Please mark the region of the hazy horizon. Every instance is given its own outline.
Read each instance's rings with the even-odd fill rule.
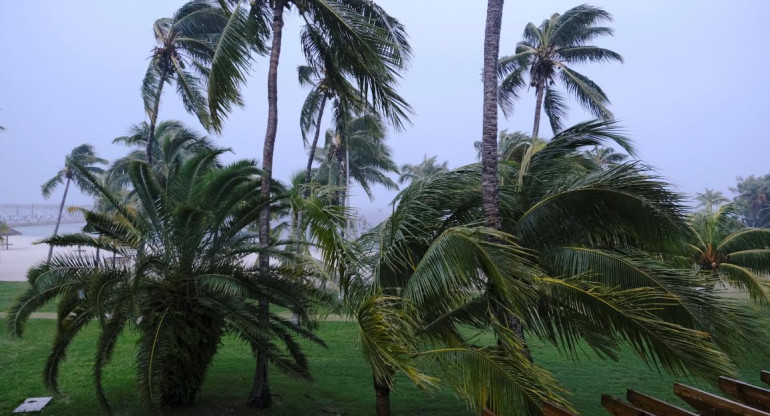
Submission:
[[[634,141],[640,159],[648,163],[678,189],[690,195],[707,187],[728,193],[737,176],[762,175],[770,172],[766,159],[770,146],[762,132],[767,106],[761,99],[770,95],[770,82],[743,80],[740,69],[765,67],[770,61],[770,55],[756,52],[755,40],[768,38],[770,28],[761,21],[770,9],[770,2],[741,0],[724,7],[725,2],[692,0],[632,2],[604,0],[589,2],[614,14],[615,37],[596,42],[625,56],[625,64],[588,64],[579,69],[604,88],[612,101],[611,110]],[[130,125],[146,120],[139,89],[154,42],[151,29],[154,19],[171,15],[184,1],[99,3],[74,0],[66,3],[34,1],[0,3],[0,52],[7,60],[0,68],[0,125],[7,127],[0,135],[0,204],[59,203],[63,189],[58,189],[48,201],[40,197],[40,184],[55,174],[69,150],[82,143],[92,143],[100,156],[112,160],[126,153],[128,148],[112,145],[110,140],[125,133]],[[411,126],[401,133],[391,132],[388,141],[398,164],[421,162],[423,155],[434,155],[455,167],[476,161],[472,143],[480,139],[482,86],[480,76],[486,2],[442,2],[443,8],[430,1],[384,0],[377,2],[406,25],[414,50],[414,59],[398,90],[417,110]],[[298,41],[298,18],[292,11],[287,18],[279,76],[279,121],[275,160],[275,176],[282,181],[303,167],[307,157],[298,128],[299,109],[308,91],[298,86],[295,67],[304,63]],[[245,93],[246,107],[232,112],[221,136],[211,135],[217,144],[234,150],[225,160],[261,157],[266,115],[266,57],[256,59]],[[581,2],[556,0],[547,2],[506,2],[503,20],[501,55],[512,54],[526,22],[538,22]],[[516,112],[510,119],[500,118],[499,129],[531,131],[534,96],[529,90],[517,104]],[[178,119],[203,132],[194,118],[185,113],[173,87],[164,93],[159,120]],[[370,212],[386,213],[394,192],[377,187],[371,204],[359,189],[354,189],[353,205]],[[590,118],[572,100],[568,125]],[[91,200],[74,191],[66,205],[87,204]],[[545,120],[540,131],[551,132]]]

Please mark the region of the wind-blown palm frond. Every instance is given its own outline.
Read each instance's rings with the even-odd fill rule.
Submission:
[[[126,169],[136,196],[136,209],[129,209],[90,168],[73,164],[73,175],[79,175],[97,194],[104,209],[99,211],[83,210],[88,225],[99,237],[78,234],[53,237],[44,241],[52,246],[63,247],[75,245],[94,248],[131,259],[118,264],[90,257],[57,256],[29,271],[30,287],[18,300],[10,312],[7,323],[11,334],[21,336],[26,321],[34,310],[51,301],[59,300],[59,323],[53,348],[45,369],[46,385],[57,390],[58,368],[72,339],[90,321],[98,318],[101,329],[93,372],[99,401],[104,410],[110,410],[102,385],[102,369],[109,361],[120,333],[128,327],[139,331],[137,366],[140,398],[150,407],[190,404],[196,396],[222,337],[228,330],[239,335],[256,351],[265,350],[273,362],[295,375],[309,378],[308,362],[295,336],[321,343],[307,328],[312,323],[306,311],[311,300],[299,285],[307,271],[286,264],[265,274],[244,265],[246,256],[274,248],[258,244],[255,236],[245,231],[256,219],[261,206],[273,202],[261,198],[258,191],[259,171],[253,161],[241,161],[222,168],[216,159],[224,150],[200,149],[194,152],[187,148],[188,157],[176,161],[176,167],[158,174],[143,160],[128,161]],[[294,311],[302,317],[299,326],[276,315],[269,316],[267,329],[260,325],[255,304],[260,298]],[[173,144],[163,142],[162,151],[175,152]],[[127,139],[120,141],[141,145],[141,139]]]

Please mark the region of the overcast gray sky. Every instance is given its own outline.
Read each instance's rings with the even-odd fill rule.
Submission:
[[[611,108],[635,143],[640,157],[687,194],[709,187],[727,192],[737,176],[770,173],[767,125],[770,82],[763,71],[770,63],[770,54],[763,45],[770,36],[767,20],[770,0],[644,0],[599,0],[589,3],[613,13],[616,36],[597,42],[624,55],[625,64],[588,65],[579,69],[602,86],[612,101]],[[130,125],[145,120],[139,88],[154,42],[151,27],[156,18],[170,16],[184,1],[135,0],[118,2],[74,0],[64,2],[36,0],[14,1],[0,0],[0,124],[8,129],[0,134],[0,203],[41,203],[40,185],[62,167],[64,155],[81,143],[92,143],[100,155],[111,160],[124,154],[127,149],[110,144],[113,138],[124,134]],[[475,161],[472,143],[480,138],[482,85],[480,79],[486,1],[378,0],[382,6],[406,25],[416,55],[399,88],[416,111],[411,128],[388,137],[398,164],[419,162],[424,154],[433,155],[455,167]],[[306,93],[296,82],[296,67],[303,63],[298,40],[298,17],[288,15],[279,72],[279,125],[274,172],[281,180],[303,167],[306,158],[298,128],[299,109]],[[233,158],[261,158],[266,116],[266,58],[256,60],[245,94],[247,107],[234,111],[216,142],[235,151]],[[506,0],[500,54],[512,54],[526,22],[535,22],[579,4],[576,0],[522,1]],[[519,102],[517,112],[508,120],[501,118],[499,129],[530,131],[535,99],[531,91]],[[180,119],[202,130],[193,117],[186,114],[172,88],[165,91],[159,119]],[[378,188],[371,204],[362,192],[354,190],[353,204],[372,212],[386,207],[395,193]],[[590,118],[573,103],[570,123]],[[87,197],[75,193],[71,203],[87,203]],[[61,189],[50,200],[58,203]]]

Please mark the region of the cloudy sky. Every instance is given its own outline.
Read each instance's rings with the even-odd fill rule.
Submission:
[[[612,101],[611,108],[635,143],[640,156],[684,193],[692,194],[708,187],[727,192],[737,176],[770,173],[768,132],[770,81],[762,71],[770,65],[770,54],[763,45],[770,36],[770,26],[766,24],[770,0],[648,0],[644,1],[596,0],[591,3],[613,13],[616,36],[597,42],[624,55],[625,64],[588,65],[579,69],[602,86]],[[92,143],[103,158],[114,159],[128,150],[111,144],[112,139],[125,133],[129,125],[145,120],[139,88],[154,42],[151,27],[156,18],[170,16],[183,1],[132,0],[116,2],[73,0],[63,2],[29,0],[0,2],[0,124],[7,130],[0,133],[0,204],[41,203],[40,185],[62,167],[65,154],[81,143]],[[419,162],[425,154],[437,156],[454,167],[475,161],[472,143],[480,138],[482,85],[480,79],[486,1],[378,0],[382,6],[407,26],[415,56],[401,83],[400,91],[416,110],[411,128],[388,137],[398,164]],[[297,15],[288,15],[279,78],[279,125],[274,172],[281,180],[303,167],[306,156],[298,129],[299,110],[306,93],[296,82],[296,67],[304,62],[299,48]],[[245,94],[246,106],[232,113],[222,134],[214,138],[219,145],[234,149],[231,158],[260,158],[266,118],[266,58],[256,60]],[[535,22],[579,4],[576,0],[506,1],[500,54],[512,54],[526,22]],[[510,119],[501,119],[500,129],[531,131],[535,94],[528,92]],[[393,193],[378,188],[372,203],[357,189],[352,204],[376,216],[378,211],[387,212]],[[194,118],[186,115],[172,89],[166,89],[159,119],[178,119],[200,128]],[[570,123],[590,118],[573,104]],[[87,203],[87,197],[75,193],[71,203]],[[58,203],[61,190],[51,198]]]

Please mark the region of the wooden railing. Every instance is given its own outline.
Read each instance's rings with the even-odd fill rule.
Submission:
[[[718,381],[719,388],[727,397],[714,394],[676,382],[673,387],[675,394],[685,402],[691,406],[693,410],[687,410],[664,401],[633,390],[627,390],[626,400],[606,395],[601,395],[601,404],[609,414],[616,416],[770,416],[770,389],[753,385],[737,380],[721,376]],[[544,416],[579,416],[552,403],[545,403],[542,409]],[[761,370],[760,379],[770,386],[770,372]],[[490,411],[485,411],[484,416],[497,416]]]

